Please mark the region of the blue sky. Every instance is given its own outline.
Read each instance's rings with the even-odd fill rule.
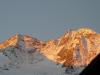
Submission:
[[[0,41],[2,41],[17,33],[24,34],[29,34],[42,40],[48,40],[46,39],[56,38],[63,34],[63,32],[70,28],[74,29],[75,28],[85,27],[89,27],[97,31],[98,32],[100,32],[100,12],[100,0],[0,0]]]

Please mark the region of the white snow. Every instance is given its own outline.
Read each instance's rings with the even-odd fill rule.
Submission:
[[[73,75],[78,73],[82,70],[80,69],[78,69],[74,72],[69,74],[65,74],[65,69],[67,68],[62,68],[62,66],[60,63],[58,66],[55,62],[51,61],[44,56],[33,47],[27,47],[26,49],[25,44],[25,42],[23,40],[23,36],[19,35],[19,37],[18,41],[16,45],[18,45],[18,47],[14,46],[10,46],[4,49],[3,51],[4,52],[0,54],[0,75]]]
[[[34,60],[32,64],[26,63],[21,64],[23,65],[12,67],[7,67],[10,69],[6,69],[6,65],[5,67],[4,65],[5,68],[2,68],[2,70],[0,66],[0,74],[1,75],[74,75],[74,73],[70,74],[65,74],[65,68],[62,68],[61,65],[57,65],[56,63],[49,60],[43,56],[41,55],[38,56],[38,53],[34,54],[39,57],[35,57],[37,58],[37,63],[35,58],[35,63]],[[0,55],[4,58],[5,60],[4,56]],[[76,70],[79,71],[81,70]],[[5,61],[7,61],[6,59]]]
[[[53,62],[49,60],[44,57],[44,59],[42,60],[37,61],[37,62],[32,64],[24,63],[18,67],[9,67],[9,69],[8,70],[2,69],[0,71],[0,75],[64,75],[64,68],[62,68],[59,66],[58,66]]]

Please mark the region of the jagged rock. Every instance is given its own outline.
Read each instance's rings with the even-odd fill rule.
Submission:
[[[80,28],[82,29],[67,31],[69,32],[65,32],[65,34],[60,37],[59,38],[55,40],[51,40],[44,42],[32,37],[28,35],[22,35],[18,34],[13,36],[7,40],[0,44],[0,52],[3,52],[4,55],[8,57],[11,61],[12,62],[15,64],[23,63],[25,62],[32,63],[32,60],[33,62],[35,56],[34,56],[36,52],[40,53],[45,56],[49,59],[56,62],[60,64],[64,64],[66,66],[87,66],[93,59],[96,55],[100,53],[100,46],[99,48],[100,42],[100,34],[99,34],[92,30],[88,28]]]
[[[6,41],[4,43],[0,44],[0,49],[1,47],[0,51],[2,51],[3,55],[4,55],[9,58],[10,62],[10,64],[15,65],[20,65],[24,63],[32,63],[36,56],[33,55],[37,55],[35,54],[40,52],[39,51],[40,48],[42,44],[43,43],[35,38],[33,38],[27,35],[22,35],[18,34],[12,37]],[[38,54],[38,56],[39,55],[41,54]]]
[[[46,43],[46,47],[45,45],[42,49],[43,52],[42,53],[48,58],[54,61],[65,65],[66,66],[87,66],[93,59],[99,52],[100,54],[100,46],[99,48],[100,40],[100,34],[99,34],[92,30],[88,28],[83,28],[76,30],[72,30],[67,32],[62,36],[59,38],[55,40],[51,40],[47,42]]]

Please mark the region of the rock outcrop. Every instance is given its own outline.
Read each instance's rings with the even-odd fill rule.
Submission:
[[[0,44],[0,50],[3,54],[3,55],[7,56],[10,60],[10,64],[17,65],[17,64],[28,63],[32,63],[35,58],[34,54],[35,56],[38,52],[38,55],[40,53],[39,50],[42,46],[43,42],[39,40],[28,35],[24,35],[18,34],[13,36],[12,37]]]
[[[47,42],[46,41],[46,45],[47,46],[43,47],[44,52],[43,50],[44,55],[45,55],[50,59],[59,63],[61,63],[65,65],[66,66],[85,66],[89,64],[98,53],[100,53],[100,46],[99,48],[100,42],[100,34],[99,34],[92,30],[88,28],[80,28],[82,29],[75,30],[71,30],[67,32],[65,32],[65,34],[56,40],[51,40]]]
[[[21,63],[26,62],[26,58],[27,60],[27,61],[31,63],[33,61],[34,57],[35,54],[33,53],[39,52],[39,53],[44,55],[45,56],[49,59],[56,62],[57,63],[64,64],[66,66],[87,66],[96,56],[97,55],[100,53],[100,34],[88,28],[80,28],[82,29],[74,30],[70,30],[64,33],[64,35],[63,35],[57,39],[53,40],[51,40],[44,42],[32,37],[28,35],[22,35],[18,34],[5,41],[0,44],[0,52],[4,52],[2,53],[9,58],[9,59],[17,64],[17,63]]]

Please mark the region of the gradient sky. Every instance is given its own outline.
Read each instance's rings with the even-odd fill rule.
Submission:
[[[29,34],[38,38],[42,40],[48,40],[46,39],[56,38],[61,35],[63,34],[63,32],[70,28],[72,28],[89,27],[97,31],[98,32],[100,32],[100,0],[0,0],[0,41],[2,41],[17,33],[24,34]]]

